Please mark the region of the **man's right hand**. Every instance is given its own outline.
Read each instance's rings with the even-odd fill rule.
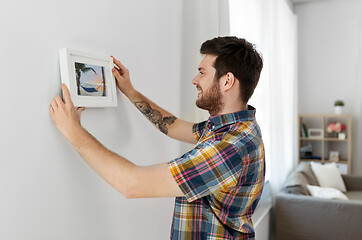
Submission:
[[[117,86],[120,90],[121,92],[127,96],[133,91],[135,90],[130,80],[130,76],[129,71],[120,61],[115,58],[116,57],[111,56],[113,59],[113,61],[116,66],[112,69],[112,73],[114,76],[116,80]]]

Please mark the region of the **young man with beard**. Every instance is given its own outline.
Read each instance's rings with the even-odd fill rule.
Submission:
[[[199,92],[196,105],[210,112],[210,118],[206,121],[196,124],[179,119],[158,106],[134,89],[130,80],[129,70],[113,57],[116,67],[112,70],[120,90],[160,131],[172,138],[194,144],[195,148],[182,156],[169,162],[145,167],[141,167],[108,150],[83,128],[80,123],[81,114],[84,108],[75,109],[66,86],[62,85],[64,100],[58,95],[51,103],[50,114],[56,126],[74,146],[79,153],[95,171],[114,187],[128,198],[167,197],[176,197],[171,235],[171,239],[254,239],[254,230],[251,217],[260,198],[264,181],[264,148],[260,130],[255,118],[255,109],[247,104],[258,82],[263,63],[259,54],[248,41],[234,37],[217,37],[202,44],[200,52],[205,55],[198,68],[199,72],[192,81]]]

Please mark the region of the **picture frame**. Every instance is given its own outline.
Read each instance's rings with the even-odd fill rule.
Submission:
[[[112,58],[110,57],[98,55],[67,48],[59,49],[59,59],[61,78],[62,83],[66,84],[69,90],[74,106],[79,107],[117,107],[117,95],[115,79],[112,73],[112,69],[114,66]]]
[[[329,160],[332,161],[336,162],[339,161],[339,152],[337,151],[330,151],[329,154]]]
[[[308,130],[308,137],[311,138],[322,138],[324,136],[324,132],[323,129],[315,128],[311,128],[309,129]]]

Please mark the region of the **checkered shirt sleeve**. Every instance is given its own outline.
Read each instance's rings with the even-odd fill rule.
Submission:
[[[169,162],[169,168],[177,183],[188,201],[191,202],[202,197],[233,187],[237,184],[240,171],[243,166],[240,155],[240,150],[228,142],[220,141],[207,141],[198,145],[192,150],[185,154],[181,157]]]

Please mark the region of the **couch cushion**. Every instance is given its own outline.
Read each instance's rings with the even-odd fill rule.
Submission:
[[[290,193],[302,195],[309,195],[309,193],[306,186],[308,183],[308,181],[305,176],[302,172],[299,172],[293,171],[288,177],[284,185],[284,188],[285,192]]]
[[[297,172],[301,172],[306,178],[308,182],[309,185],[319,186],[318,180],[317,179],[315,175],[312,170],[309,162],[301,162],[297,167],[295,171]]]
[[[355,175],[342,175],[343,180],[345,184],[347,191],[362,191],[362,175],[357,176]]]
[[[283,192],[292,194],[301,195],[310,195],[307,188],[305,187],[307,186],[299,185],[298,186],[294,186],[286,187],[283,189]]]
[[[351,200],[355,200],[362,201],[362,191],[348,191],[344,193],[346,194],[345,195]]]
[[[311,162],[311,167],[318,180],[319,186],[324,187],[328,187],[335,188],[343,192],[346,192],[346,188],[341,175],[339,172],[337,167],[335,163],[327,164],[322,165],[322,164]]]
[[[326,187],[321,187],[317,186],[307,185],[307,188],[313,197],[329,199],[335,199],[348,200],[348,197],[339,190],[334,188]]]

